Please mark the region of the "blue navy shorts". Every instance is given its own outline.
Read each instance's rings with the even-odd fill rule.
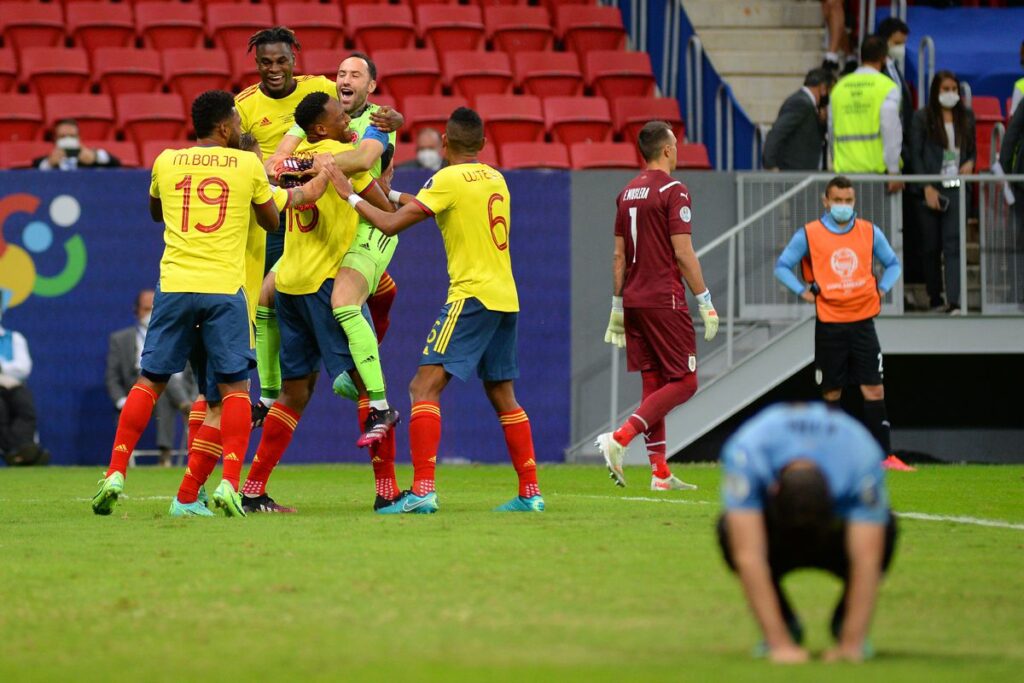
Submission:
[[[287,224],[287,216],[286,212],[281,212],[279,218],[281,227],[277,232],[266,232],[266,250],[264,262],[264,278],[268,274],[283,254],[284,244],[285,227]]]
[[[488,310],[477,298],[468,298],[451,302],[444,305],[428,336],[419,365],[442,365],[447,372],[465,382],[475,370],[479,378],[485,381],[501,381],[517,379],[519,375],[517,352],[517,312],[503,312]]]
[[[154,300],[154,306],[141,357],[142,370],[155,375],[170,375],[183,370],[194,348],[201,345],[205,351],[209,369],[214,375],[213,379],[222,382],[237,381],[237,376],[247,373],[256,366],[253,330],[249,320],[247,304],[243,289],[234,294],[166,293],[157,288]]]
[[[318,371],[321,360],[332,379],[355,367],[349,348],[347,337],[334,317],[330,299],[334,281],[333,277],[325,281],[317,292],[304,295],[292,295],[276,291],[275,303],[280,331],[281,345],[280,361],[282,380],[300,379]]]

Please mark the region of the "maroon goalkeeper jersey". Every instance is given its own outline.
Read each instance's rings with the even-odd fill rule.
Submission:
[[[660,170],[648,170],[643,172],[627,185],[617,198],[615,234],[624,238],[626,267],[623,291],[623,305],[629,308],[658,308],[687,309],[685,294],[670,235],[691,233],[691,205],[688,188],[682,183]]]

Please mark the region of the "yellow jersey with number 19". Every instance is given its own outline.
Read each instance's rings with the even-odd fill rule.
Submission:
[[[349,203],[338,195],[333,186],[329,186],[326,192],[311,209],[303,211],[288,208],[284,252],[277,266],[276,277],[276,289],[288,295],[303,295],[317,292],[325,280],[335,277],[344,255],[349,248],[355,234],[359,216]],[[329,139],[325,139],[314,143],[303,141],[295,152],[299,155],[326,153],[334,154],[355,149],[354,145]],[[350,176],[350,181],[355,191],[360,193],[374,181],[368,172],[364,172]]]
[[[266,203],[272,196],[266,173],[258,157],[251,152],[216,146],[196,146],[179,150],[167,149],[159,155],[153,164],[150,195],[161,200],[163,214],[165,250],[160,264],[160,289],[165,292],[233,294],[245,285],[244,254],[252,206]]]
[[[264,278],[264,274],[266,254],[266,231],[258,224],[254,210],[251,210],[245,249],[245,290],[249,311],[250,321],[254,323],[259,296]],[[278,212],[283,211],[288,201],[288,194],[286,190],[275,186],[271,186],[273,201]],[[284,230],[285,226],[281,225],[279,230]]]
[[[447,166],[433,175],[416,196],[415,200],[422,208],[435,217],[443,238],[447,257],[450,285],[447,302],[476,297],[487,309],[502,312],[517,312],[519,308],[516,286],[512,272],[509,248],[510,218],[509,192],[503,176],[488,165],[474,162]]]
[[[253,135],[258,142],[265,159],[269,158],[294,122],[294,110],[306,95],[315,92],[324,92],[337,100],[337,90],[335,82],[323,76],[315,75],[300,75],[295,77],[296,86],[292,93],[282,98],[273,98],[266,95],[258,83],[241,91],[235,98],[236,109],[240,115],[242,131]]]

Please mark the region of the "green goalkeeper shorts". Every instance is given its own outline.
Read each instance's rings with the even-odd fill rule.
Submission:
[[[397,236],[389,237],[373,226],[361,221],[357,229],[356,236],[341,262],[341,267],[355,270],[364,276],[368,286],[368,295],[373,295],[394,254],[398,241]]]

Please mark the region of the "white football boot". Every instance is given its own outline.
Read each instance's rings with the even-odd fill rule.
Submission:
[[[612,432],[607,432],[599,435],[595,441],[595,445],[600,451],[607,465],[609,472],[609,478],[612,479],[616,486],[625,487],[626,483],[623,470],[623,463],[626,452],[626,448],[618,443],[613,437]]]
[[[655,475],[652,475],[650,487],[651,491],[658,491],[681,490],[691,491],[699,489],[696,485],[685,482],[673,475],[666,478],[660,478]]]

